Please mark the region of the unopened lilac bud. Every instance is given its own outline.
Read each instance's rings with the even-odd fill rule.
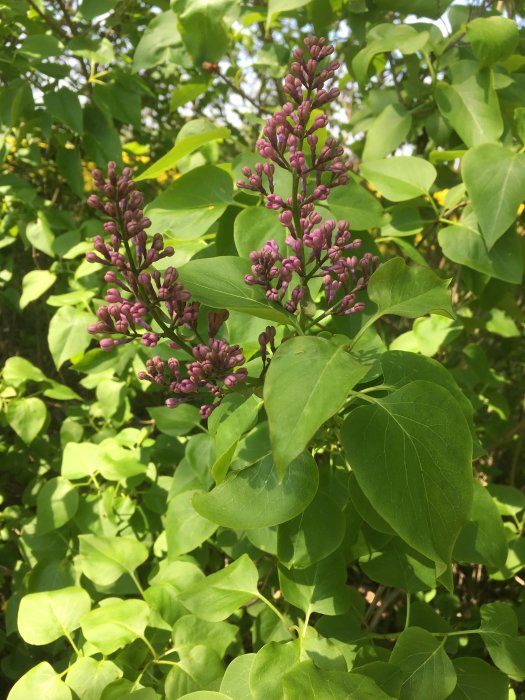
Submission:
[[[284,204],[282,199],[279,195],[270,194],[267,198],[266,207],[270,209],[277,210],[281,208]]]
[[[285,226],[289,226],[293,221],[293,215],[291,211],[289,210],[285,210],[280,213],[278,217],[280,222]]]
[[[109,338],[105,338],[101,340],[100,339],[99,344],[101,349],[105,351],[111,350],[115,345],[116,343],[117,342],[113,339]]]

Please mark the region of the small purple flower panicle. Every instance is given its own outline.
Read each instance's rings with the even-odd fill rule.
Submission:
[[[247,370],[238,368],[246,361],[238,345],[230,346],[223,340],[217,340],[216,336],[229,314],[223,310],[207,313],[209,342],[206,344],[196,330],[200,309],[199,303],[191,300],[191,293],[179,282],[177,269],[169,266],[162,274],[153,265],[163,258],[172,256],[175,252],[171,246],[165,246],[163,236],[156,232],[149,241],[146,231],[152,222],[143,214],[143,195],[136,190],[131,168],[125,168],[119,176],[115,162],[109,162],[107,179],[99,169],[92,172],[93,181],[100,193],[91,195],[87,200],[89,205],[110,219],[103,224],[108,240],[100,235],[93,237],[94,251],[87,253],[86,260],[104,265],[107,269],[103,279],[110,285],[105,296],[106,305],[100,306],[96,313],[99,321],[87,327],[90,333],[105,335],[99,342],[102,349],[107,350],[138,338],[145,347],[153,348],[162,340],[168,340],[172,349],[185,351],[193,360],[181,368],[179,360],[171,357],[166,363],[157,356],[146,362],[147,371],[139,373],[139,378],[163,385],[174,396],[166,401],[167,406],[174,407],[184,401],[202,398],[203,393],[212,396],[214,403],[201,406],[201,416],[206,419],[224,396],[225,391],[246,378]]]
[[[320,110],[340,95],[338,88],[326,86],[340,65],[338,61],[327,60],[335,50],[322,38],[311,37],[304,40],[306,50],[295,49],[290,73],[284,80],[283,89],[290,99],[266,121],[262,138],[257,141],[257,149],[261,157],[271,162],[257,163],[253,170],[245,166],[242,170],[245,179],[237,181],[238,187],[261,194],[268,208],[276,211],[280,222],[287,230],[286,244],[292,251],[292,255],[283,254],[275,241],[269,241],[258,251],[251,252],[252,270],[245,278],[246,284],[263,286],[268,299],[282,305],[290,312],[296,312],[302,299],[308,295],[307,282],[314,277],[322,277],[327,307],[331,313],[346,315],[364,310],[364,304],[356,301],[356,293],[366,288],[368,280],[378,264],[378,258],[367,253],[359,259],[354,252],[362,245],[359,239],[351,240],[348,221],[328,221],[322,223],[322,216],[315,209],[316,204],[327,199],[332,188],[348,184],[351,165],[344,155],[344,149],[331,137],[322,140],[318,132],[328,126],[328,117]],[[292,196],[284,198],[275,192],[275,166],[291,172],[293,185]]]

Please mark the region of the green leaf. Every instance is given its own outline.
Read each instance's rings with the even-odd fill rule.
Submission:
[[[73,307],[65,306],[57,311],[51,320],[49,326],[48,339],[49,349],[53,358],[55,365],[58,369],[67,361],[84,351],[90,343],[92,338],[87,330],[87,325],[93,322],[93,317],[89,314],[81,311]]]
[[[95,444],[87,442],[76,443],[70,441],[65,447],[62,456],[62,460],[61,475],[67,479],[82,479],[95,473],[99,465],[100,453],[100,447]]]
[[[293,324],[293,316],[276,304],[268,301],[261,287],[255,285],[249,286],[244,281],[244,276],[250,273],[250,261],[235,257],[224,256],[219,258],[198,259],[190,261],[180,269],[180,281],[192,294],[195,299],[212,308],[224,308],[245,313],[282,324]]]
[[[359,673],[360,669],[351,673],[321,669],[317,668],[312,661],[304,661],[286,674],[283,679],[284,700],[300,700],[341,699],[352,700],[388,700],[391,696],[384,693],[378,685],[371,679]]]
[[[229,33],[223,19],[225,15],[235,4],[235,0],[184,0],[183,10],[179,15],[179,25],[184,43],[195,64],[199,65],[205,62],[218,62],[229,47]]]
[[[269,0],[268,5],[268,11],[266,24],[266,28],[269,29],[273,21],[280,13],[292,11],[303,7],[309,4],[313,0]]]
[[[279,565],[279,581],[282,594],[287,602],[299,608],[308,616],[314,611],[326,615],[340,615],[346,612],[352,604],[351,590],[346,584],[347,573],[345,563],[340,553],[336,553],[307,568],[297,569],[288,569]]]
[[[468,520],[472,499],[471,457],[472,453],[472,441],[468,425],[459,405],[446,389],[430,382],[418,380],[406,385],[383,398],[374,400],[374,405],[361,406],[350,413],[343,426],[341,437],[346,454],[360,487],[374,508],[405,542],[435,562],[450,563],[453,545],[462,527]]]
[[[196,645],[190,653],[172,666],[165,682],[166,698],[176,698],[187,697],[188,692],[191,696],[203,691],[198,689],[218,686],[223,672],[223,666],[217,653],[205,645]],[[135,700],[131,696],[129,700]]]
[[[223,694],[225,693],[220,692],[205,690],[199,690],[180,696],[180,700],[233,700],[230,696]]]
[[[44,427],[47,417],[47,409],[43,401],[35,397],[10,400],[7,406],[6,415],[7,421],[10,426],[24,442],[27,445],[31,444]]]
[[[28,36],[24,39],[18,52],[30,58],[41,59],[60,56],[63,51],[63,46],[59,40],[54,36],[43,34]]]
[[[462,161],[462,175],[487,248],[490,251],[498,239],[506,232],[516,219],[518,207],[525,197],[525,153],[518,153],[500,144],[483,144],[468,151]]]
[[[137,181],[155,178],[168,170],[172,169],[180,160],[205,144],[230,137],[230,131],[225,127],[218,127],[205,132],[191,135],[178,141],[172,149],[138,176],[134,178]]]
[[[185,607],[198,617],[211,622],[217,622],[225,619],[247,602],[258,595],[257,583],[258,577],[257,569],[246,553],[237,560],[181,593],[179,599]]]
[[[201,515],[218,524],[235,529],[252,529],[276,525],[291,519],[303,511],[314,498],[318,484],[318,467],[309,453],[305,452],[290,464],[282,481],[280,483],[271,454],[252,466],[230,473],[225,480],[208,493],[196,493],[193,499],[193,505]]]
[[[80,587],[73,586],[58,590],[28,594],[22,598],[18,613],[18,629],[21,636],[28,644],[37,645],[49,644],[63,636],[69,636],[71,632],[79,627],[80,619],[91,607],[91,602],[88,593]]]
[[[6,700],[27,700],[30,698],[35,698],[44,697],[48,700],[72,700],[72,695],[70,690],[48,662],[41,662],[32,668],[19,679],[11,689]]]
[[[508,677],[504,674],[482,660],[474,657],[462,657],[452,660],[457,676],[457,686],[447,700],[508,700]]]
[[[40,536],[59,528],[73,518],[78,508],[79,500],[78,490],[68,481],[62,477],[56,477],[47,481],[37,494],[37,531]]]
[[[78,134],[83,133],[83,113],[78,96],[67,88],[63,87],[55,92],[49,92],[45,93],[43,98],[46,109],[53,117]]]
[[[385,198],[395,202],[399,202],[426,195],[437,176],[437,171],[431,163],[421,158],[410,156],[395,156],[380,160],[370,160],[360,165],[360,172]]]
[[[248,258],[250,253],[259,249],[269,240],[275,240],[281,249],[284,245],[286,234],[285,228],[280,223],[273,210],[270,210],[264,207],[251,207],[242,211],[236,218],[234,224],[234,238],[237,251],[241,257]]]
[[[312,565],[324,559],[338,549],[344,538],[346,527],[346,520],[341,510],[332,498],[319,490],[314,499],[307,507],[302,514],[291,520],[280,525],[278,531],[278,559],[288,568],[304,568]]]
[[[135,599],[121,600],[113,598],[109,598],[98,608],[84,615],[80,622],[82,632],[87,641],[94,645],[100,652],[106,656],[127,645],[136,639],[143,636],[149,618],[150,610],[148,604],[142,600]]]
[[[271,698],[283,698],[282,680],[285,674],[300,662],[300,651],[297,641],[283,643],[271,642],[262,647],[258,652],[252,664],[249,677],[249,685],[253,700],[267,700]]]
[[[467,214],[460,224],[446,227],[440,230],[438,234],[438,241],[445,255],[448,259],[489,276],[514,284],[519,284],[523,276],[523,242],[514,230],[507,231],[494,245],[490,252],[479,230],[475,215]]]
[[[152,19],[147,26],[135,50],[133,57],[133,71],[135,72],[152,68],[166,61],[170,54],[170,49],[181,44],[181,39],[178,27],[178,22],[177,17],[173,11],[169,10],[159,14]]]
[[[220,658],[224,657],[228,649],[237,637],[238,632],[238,628],[234,625],[224,622],[211,622],[197,618],[193,615],[184,615],[175,622],[172,636],[173,646],[181,657],[191,652],[192,648],[200,644],[206,645],[217,653]]]
[[[42,296],[54,283],[58,279],[56,275],[48,270],[34,270],[24,275],[22,282],[22,294],[20,298],[20,308],[24,309],[28,304]]]
[[[380,201],[364,187],[351,177],[348,183],[345,187],[334,189],[330,194],[327,204],[330,211],[337,219],[345,219],[349,221],[352,230],[364,230],[381,226],[384,219],[384,213]]]
[[[400,700],[412,700],[416,698],[425,698],[425,700],[446,700],[454,689],[457,681],[455,669],[444,650],[445,639],[440,642],[427,631],[416,626],[405,630],[398,639],[390,657],[390,663],[400,668],[404,675],[404,680],[399,697]]]
[[[344,347],[319,337],[309,336],[293,337],[280,346],[273,357],[264,382],[264,396],[265,408],[268,415],[273,456],[278,473],[283,476],[289,463],[303,451],[319,428],[341,408],[350,390],[367,374],[367,368],[350,356]],[[293,377],[301,377],[301,381],[293,381]]]
[[[251,668],[256,657],[256,653],[247,653],[235,657],[227,667],[221,682],[220,691],[230,696],[235,700],[254,700],[250,690],[249,679]]]
[[[406,55],[414,53],[422,49],[429,39],[429,34],[425,32],[418,32],[414,27],[404,24],[390,24],[376,24],[367,35],[367,45],[352,59],[352,67],[354,75],[359,83],[364,83],[367,78],[369,67],[375,55],[396,50]]]
[[[26,231],[27,238],[33,247],[51,257],[55,257],[53,246],[55,239],[55,237],[45,215],[41,212],[38,212],[38,221],[28,224]]]
[[[147,408],[148,413],[155,423],[157,430],[162,433],[173,437],[177,437],[188,433],[201,422],[198,408],[189,404],[182,404],[175,410],[165,407]]]
[[[168,555],[170,560],[174,560],[179,556],[195,549],[209,538],[217,530],[217,524],[212,522],[198,513],[192,504],[192,498],[198,491],[188,490],[179,494],[169,501],[166,517],[166,535]]]
[[[395,588],[400,588],[410,593],[414,593],[435,588],[436,582],[435,567],[431,561],[406,545],[401,539],[394,537],[379,550],[370,552],[359,559],[359,565],[366,575],[372,580],[387,586]]]
[[[515,611],[508,603],[496,602],[481,606],[481,623],[480,632],[492,660],[499,669],[515,680],[521,681],[525,680],[525,636],[518,636],[518,622]]]
[[[468,40],[476,57],[480,62],[482,66],[488,66],[505,59],[514,53],[519,41],[519,30],[515,21],[499,16],[479,17],[468,23],[466,30]]]
[[[105,586],[111,585],[123,574],[133,574],[134,570],[148,558],[148,551],[145,545],[131,537],[104,537],[88,534],[81,534],[79,538],[79,549],[81,560],[81,567],[84,575],[98,585]]]
[[[69,43],[67,48],[75,55],[86,58],[90,63],[105,64],[111,63],[115,57],[112,43],[106,38],[90,38],[83,36],[75,36]]]
[[[212,467],[212,474],[217,484],[224,480],[241,437],[252,428],[257,418],[263,400],[253,394],[237,408],[224,420],[220,424],[214,436],[216,451],[216,459]]]
[[[40,382],[46,382],[47,378],[41,370],[36,367],[29,361],[19,356],[12,356],[6,360],[2,370],[2,376],[5,382],[11,386],[18,387],[29,381]]]
[[[133,451],[122,447],[115,439],[109,438],[100,442],[97,459],[97,468],[104,478],[111,481],[118,481],[142,474],[145,474],[147,470],[147,465],[141,462],[135,455]]]
[[[458,134],[465,144],[470,147],[487,142],[497,141],[503,132],[503,123],[497,95],[493,85],[493,78],[489,69],[479,69],[479,64],[474,61],[463,60],[452,64],[451,68],[452,80],[451,85],[445,82],[439,83],[436,89],[436,102],[440,112],[450,125]]]
[[[508,550],[506,531],[496,505],[489,492],[478,480],[474,478],[474,496],[469,521],[463,528],[454,547],[454,559],[461,562],[474,563],[480,563],[493,568],[500,569],[504,566],[507,558]]]
[[[192,240],[200,237],[206,233],[212,224],[223,214],[233,195],[233,183],[230,175],[221,169],[210,165],[204,165],[189,172],[175,180],[174,184],[144,208],[146,216],[151,219],[153,229],[171,233],[173,238],[177,240]]]
[[[411,130],[412,119],[411,115],[405,108],[398,104],[391,104],[386,106],[384,110],[375,119],[368,130],[364,149],[362,157],[362,161],[367,161],[381,159],[387,156],[397,149],[403,142]]]
[[[103,691],[109,684],[123,676],[123,670],[110,660],[102,660],[98,661],[89,657],[79,657],[69,669],[65,679],[68,686],[75,692],[77,696],[83,700],[100,700]]]
[[[379,266],[371,277],[368,287],[368,297],[379,306],[378,316],[390,314],[401,316],[407,318],[414,318],[431,313],[454,317],[448,288],[451,280],[438,277],[434,272],[427,268],[415,265],[407,266],[402,258],[394,258]]]

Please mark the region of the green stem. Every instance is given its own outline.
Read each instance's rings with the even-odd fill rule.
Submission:
[[[158,657],[156,652],[154,648],[146,636],[140,636],[140,639],[145,643],[153,657],[153,661],[158,664]]]
[[[346,347],[346,351],[350,352],[367,330],[381,317],[381,313],[376,313],[366,321],[352,340]]]
[[[129,574],[137,588],[141,596],[144,598],[144,590],[140,583],[140,582],[135,572],[129,572]]]
[[[283,614],[279,611],[277,607],[261,593],[257,591],[256,597],[258,598],[272,610],[286,628],[289,632],[289,626]]]
[[[410,593],[407,592],[406,599],[406,609],[405,630],[410,626],[411,604],[411,597]]]
[[[426,630],[429,634],[435,637],[442,637],[447,638],[453,636],[462,636],[481,633],[481,629],[476,629],[474,630],[460,630],[449,632],[431,632]],[[354,641],[354,643],[368,639],[382,639],[387,640],[399,638],[404,632],[395,632],[393,633],[380,634],[376,633],[371,633],[364,637]]]

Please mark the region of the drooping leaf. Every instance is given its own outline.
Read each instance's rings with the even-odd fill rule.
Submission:
[[[80,587],[73,586],[58,590],[28,594],[22,598],[18,614],[18,629],[22,637],[28,644],[37,645],[43,645],[48,644],[65,635],[69,635],[73,631],[79,627],[81,617],[90,610],[91,602],[88,593]]]
[[[492,249],[497,240],[505,233],[516,219],[518,207],[525,197],[525,153],[518,153],[500,144],[490,144],[486,143],[469,150],[463,158],[462,167],[462,175],[488,251]]]
[[[415,549],[431,559],[445,564],[450,562],[453,545],[461,529],[468,519],[472,500],[471,460],[472,442],[469,427],[460,407],[447,390],[434,383],[419,380],[410,383],[369,405],[359,407],[350,413],[343,426],[341,436],[346,454],[360,487],[376,511],[383,517],[399,536]]]
[[[196,511],[206,518],[225,527],[236,529],[252,529],[276,525],[291,519],[303,511],[314,498],[318,484],[318,469],[311,455],[305,452],[290,463],[282,481],[280,481],[271,455],[267,456],[252,466],[230,473],[225,480],[208,493],[196,493],[192,499]]]
[[[405,630],[398,639],[390,657],[390,663],[401,668],[404,675],[404,679],[399,696],[400,700],[413,700],[424,697],[429,700],[444,700],[449,697],[456,685],[457,679],[455,670],[444,649],[445,640],[440,641],[425,630],[417,627],[412,627]]]
[[[394,258],[379,266],[371,277],[368,287],[369,298],[377,304],[379,315],[393,314],[407,318],[414,318],[430,313],[435,313],[453,318],[454,314],[452,309],[449,288],[450,280],[440,278],[430,269],[418,266],[407,266],[401,258]]]
[[[344,347],[319,337],[302,336],[291,339],[281,345],[273,357],[264,382],[264,396],[265,408],[268,415],[273,456],[279,474],[283,476],[289,463],[302,452],[320,427],[340,409],[349,392],[367,372],[367,368],[350,356]]]

